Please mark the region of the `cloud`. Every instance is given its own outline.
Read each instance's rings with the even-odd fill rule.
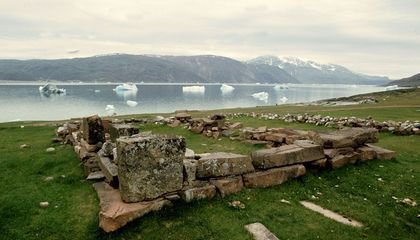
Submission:
[[[325,0],[311,1],[262,0],[257,2],[250,0],[220,0],[206,1],[190,0],[148,1],[124,0],[120,1],[104,0],[55,0],[29,1],[24,4],[9,0],[2,0],[0,4],[2,11],[0,18],[0,51],[3,58],[54,58],[79,57],[116,52],[140,54],[175,54],[179,55],[210,54],[222,55],[244,60],[265,54],[296,56],[317,61],[342,64],[357,72],[385,75],[396,78],[411,75],[420,71],[420,19],[417,12],[420,7],[420,1],[413,0],[399,1],[386,0],[342,1]],[[79,51],[70,53],[61,49],[78,49]]]

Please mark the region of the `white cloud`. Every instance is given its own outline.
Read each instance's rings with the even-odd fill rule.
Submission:
[[[419,72],[420,60],[420,19],[417,11],[420,7],[420,1],[412,0],[399,1],[385,0],[343,1],[322,0],[290,1],[219,0],[207,1],[189,0],[149,1],[123,0],[118,1],[106,0],[43,0],[21,1],[1,0],[0,5],[2,12],[0,19],[0,46],[1,58],[51,58],[78,57],[117,52],[141,54],[176,54],[181,55],[204,54],[217,54],[245,60],[262,54],[286,55],[312,59],[316,61],[342,64],[355,71],[373,74],[388,75],[395,78],[407,76]],[[71,55],[62,49],[79,49]]]

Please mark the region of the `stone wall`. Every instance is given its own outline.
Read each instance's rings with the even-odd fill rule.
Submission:
[[[361,161],[377,159],[390,159],[395,157],[395,152],[380,148],[370,144],[378,141],[378,130],[371,128],[354,128],[339,130],[329,133],[321,133],[279,128],[244,128],[238,123],[228,123],[222,115],[215,115],[207,119],[193,119],[187,114],[177,114],[179,116],[165,123],[179,126],[183,123],[193,131],[201,134],[227,136],[234,140],[251,141],[259,141],[268,147],[246,155],[220,152],[214,153],[196,154],[186,147],[185,138],[170,136],[138,133],[138,128],[129,124],[111,123],[105,128],[101,127],[102,120],[96,116],[83,119],[81,127],[76,123],[68,123],[59,128],[63,138],[69,139],[82,162],[88,179],[100,182],[94,185],[101,202],[101,210],[99,216],[100,227],[107,232],[113,231],[123,226],[130,221],[152,211],[156,211],[172,202],[180,200],[188,202],[218,196],[224,196],[240,192],[244,188],[264,188],[281,184],[291,179],[305,175],[308,169],[334,169]],[[233,137],[232,132],[239,135]],[[161,118],[155,122],[162,122]]]

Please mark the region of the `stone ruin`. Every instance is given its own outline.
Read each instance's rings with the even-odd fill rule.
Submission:
[[[95,116],[85,118],[81,121],[72,121],[58,128],[57,135],[71,144],[82,162],[87,179],[97,181],[93,184],[100,200],[99,225],[105,232],[115,231],[133,220],[153,211],[157,211],[179,200],[189,202],[197,200],[238,193],[244,188],[263,188],[281,184],[290,179],[305,175],[307,169],[334,169],[360,161],[379,159],[393,159],[396,153],[370,144],[378,141],[378,131],[373,128],[356,128],[341,130],[330,133],[305,132],[290,129],[242,128],[242,124],[236,123],[226,125],[224,115],[215,115],[208,119],[192,119],[189,115],[183,114],[166,123],[176,125],[186,124],[192,131],[214,137],[218,133],[224,136],[223,131],[239,130],[247,140],[257,139],[265,142],[269,148],[258,150],[248,155],[221,152],[213,153],[196,154],[191,150],[186,148],[186,143],[184,137],[139,133],[138,128],[131,124],[115,122]]]

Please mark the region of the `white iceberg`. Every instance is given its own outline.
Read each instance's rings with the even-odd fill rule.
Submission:
[[[202,94],[206,93],[205,92],[205,86],[183,86],[182,89],[183,93]]]
[[[393,85],[385,87],[385,91],[388,91],[395,90],[399,89],[398,85]]]
[[[115,113],[115,109],[114,105],[106,105],[105,110],[106,111],[108,115],[114,115]]]
[[[66,94],[66,90],[61,88],[61,89],[56,86],[57,85],[51,84],[47,84],[43,86],[40,86],[39,89],[40,93],[44,95],[49,96],[53,94]]]
[[[288,89],[290,88],[286,85],[275,85],[274,88],[274,90]]]
[[[97,89],[93,91],[96,93],[98,93],[102,91]]]
[[[284,96],[278,100],[280,100],[280,102],[285,103],[288,101],[288,98]]]
[[[135,85],[137,84],[131,83],[122,83],[124,84],[119,85],[114,89],[116,92],[133,91],[137,92],[138,90],[137,86]]]
[[[257,99],[261,101],[268,102],[268,100],[269,94],[266,92],[257,92],[259,93],[255,93],[250,96],[255,97],[253,98]]]
[[[127,99],[126,104],[131,107],[135,107],[139,104],[135,101],[128,100]]]
[[[228,94],[234,91],[235,88],[232,86],[226,84],[222,84],[222,87],[221,85],[220,89],[223,95],[224,94]]]

